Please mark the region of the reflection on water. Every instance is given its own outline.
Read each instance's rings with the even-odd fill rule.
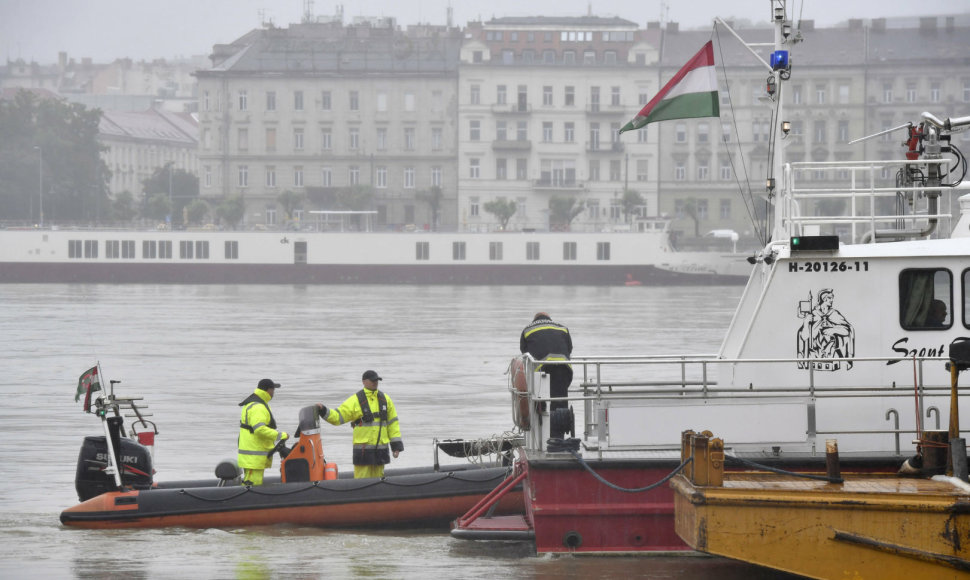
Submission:
[[[6,468],[0,495],[0,577],[74,578],[395,578],[515,576],[525,578],[774,578],[782,576],[745,565],[707,558],[536,558],[528,544],[458,541],[441,531],[380,533],[279,526],[251,529],[87,531],[62,528],[57,519],[60,510],[77,502],[72,482],[82,436],[100,433],[100,424],[72,400],[79,374],[100,360],[106,379],[121,380],[118,393],[144,397],[159,428],[156,451],[157,480],[209,477],[218,460],[235,455],[239,403],[265,375],[282,383],[272,406],[282,429],[294,432],[299,408],[317,402],[335,405],[360,388],[360,373],[369,367],[380,371],[400,413],[405,451],[392,467],[431,465],[433,439],[485,437],[511,429],[511,412],[504,371],[518,348],[518,333],[537,310],[546,310],[572,330],[576,355],[715,352],[740,294],[741,288],[341,286],[0,285],[0,355],[5,406],[0,407],[0,455]],[[324,428],[326,458],[350,470],[350,428]]]

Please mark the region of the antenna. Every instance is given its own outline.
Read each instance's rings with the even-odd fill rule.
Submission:
[[[304,23],[309,23],[313,21],[313,10],[314,0],[304,0],[303,5],[304,11],[302,21]]]

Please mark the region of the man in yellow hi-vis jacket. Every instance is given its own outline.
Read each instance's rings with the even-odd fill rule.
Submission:
[[[269,402],[280,385],[269,378],[260,380],[253,394],[239,404],[242,408],[241,413],[237,460],[239,467],[244,470],[242,485],[262,486],[264,470],[272,466],[273,454],[279,444],[288,438],[286,432],[276,430],[276,423],[269,406]]]
[[[391,454],[396,459],[404,448],[397,413],[393,402],[389,396],[378,390],[378,384],[382,379],[375,371],[369,370],[362,374],[363,389],[348,398],[336,409],[328,410],[326,406],[318,404],[320,416],[330,424],[339,425],[349,422],[353,423],[353,458],[355,478],[379,478],[384,476],[384,465],[390,462]]]

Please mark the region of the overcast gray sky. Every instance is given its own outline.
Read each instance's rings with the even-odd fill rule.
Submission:
[[[117,58],[150,59],[209,54],[213,44],[229,42],[260,25],[259,11],[281,28],[300,20],[306,0],[0,0],[0,57],[9,60],[20,58],[45,64],[56,62],[58,52],[65,51],[72,58],[92,57],[96,62],[110,62]],[[445,24],[447,6],[453,6],[454,23],[461,26],[471,20],[508,16],[581,16],[590,11],[597,16],[618,16],[642,25],[660,19],[662,0],[352,0],[344,2],[313,0],[313,14],[332,16],[338,4],[344,4],[345,22],[357,16],[393,16],[402,25],[418,23]],[[788,4],[806,19],[814,19],[819,27],[832,25],[849,18],[937,15],[970,12],[968,0],[794,0]],[[770,11],[770,0],[667,0],[667,19],[689,28],[710,26],[714,16],[766,21]]]

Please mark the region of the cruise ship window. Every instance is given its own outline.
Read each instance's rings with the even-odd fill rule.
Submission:
[[[430,255],[429,246],[429,242],[416,242],[416,260],[429,260]]]
[[[503,258],[503,249],[502,242],[489,242],[489,259],[493,261],[501,261]]]
[[[465,242],[453,242],[453,260],[466,260],[466,246]]]
[[[953,322],[952,313],[952,274],[947,269],[907,269],[900,272],[899,283],[900,325],[907,330],[943,330],[951,327]]]

